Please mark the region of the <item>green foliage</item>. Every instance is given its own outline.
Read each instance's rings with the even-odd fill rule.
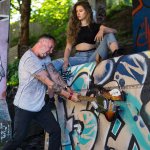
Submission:
[[[119,13],[119,12],[124,10],[125,9],[130,6],[131,8],[132,4],[132,0],[118,0],[114,1],[110,0],[107,0],[107,16],[110,17],[115,17],[116,15],[115,14]]]
[[[8,65],[8,69],[7,80],[7,85],[13,86],[17,86],[19,84],[18,75],[18,71],[19,59],[16,59],[13,63]]]
[[[10,47],[16,46],[18,43],[18,37],[14,38],[10,41]]]
[[[107,0],[106,2],[108,10],[109,9],[110,9],[114,7],[122,5],[131,6],[132,4],[132,0]]]
[[[52,0],[32,0],[31,7],[31,17],[30,22],[39,23],[42,25],[42,30],[41,28],[42,33],[48,33],[52,34],[56,38],[57,42],[57,46],[56,49],[63,49],[65,45],[66,41],[65,43],[66,35],[65,36],[66,31],[66,27],[70,13],[69,12],[70,8],[72,5],[72,0],[56,0],[58,1]],[[16,16],[20,16],[19,9],[20,6],[18,2],[22,3],[22,0],[21,1],[15,0],[11,0],[11,9],[10,14],[12,21],[13,21]],[[30,37],[30,43],[34,42],[34,38],[32,37]],[[41,34],[41,33],[37,31],[36,37],[37,36]],[[13,41],[11,42],[15,43],[17,42]],[[31,30],[30,32],[32,32]]]
[[[41,24],[43,28],[43,32],[52,34],[56,38],[57,42],[57,46],[56,49],[62,49],[65,45],[65,41],[66,35],[65,37],[66,30],[66,26],[68,21],[69,15],[69,10],[72,5],[72,0],[56,0],[58,1],[50,0],[44,0],[44,1],[42,4],[40,9],[37,9],[34,11],[32,13],[31,21],[37,22]]]
[[[110,17],[113,19],[113,17],[116,17],[117,15],[115,14],[119,13],[119,12],[124,10],[128,7],[130,6],[128,6],[123,3],[119,4],[121,5],[112,5],[114,6],[108,9],[107,10],[107,17],[111,18]],[[114,18],[114,19],[115,19],[116,18]]]
[[[30,36],[29,40],[29,44],[31,48],[32,46],[32,45],[36,43],[38,39],[38,37],[36,36]]]

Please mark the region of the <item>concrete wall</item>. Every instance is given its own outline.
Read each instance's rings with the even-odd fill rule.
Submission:
[[[10,129],[10,117],[8,111],[6,100],[6,83],[7,65],[7,57],[8,45],[8,41],[9,23],[9,0],[3,0],[1,1],[0,2],[0,143],[5,141],[10,138],[11,133]]]
[[[134,46],[134,50],[135,52],[139,52],[143,51],[148,50],[150,49],[150,1],[144,0],[133,0],[133,34]]]
[[[145,52],[136,54],[123,56],[112,59],[105,60],[98,65],[95,70],[95,63],[81,65],[76,67],[71,67],[71,74],[67,76],[68,80],[67,81],[75,91],[79,92],[83,95],[87,95],[87,89],[94,90],[89,86],[91,81],[91,76],[94,71],[95,83],[106,87],[111,89],[116,88],[116,84],[125,94],[125,101],[120,101],[114,102],[115,105],[119,106],[119,110],[117,116],[112,122],[107,120],[104,114],[98,112],[92,103],[84,101],[76,103],[70,101],[56,102],[58,118],[62,131],[62,146],[64,150],[69,150],[73,149],[80,150],[91,150],[92,148],[95,150],[102,150],[110,148],[114,149],[123,150],[149,150],[150,148],[150,93],[149,95],[150,87],[150,52],[149,51]]]

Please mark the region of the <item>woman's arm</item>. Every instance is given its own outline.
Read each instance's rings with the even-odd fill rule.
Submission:
[[[95,41],[99,41],[98,42],[102,40],[103,40],[103,38],[104,34],[111,33],[117,33],[117,30],[112,28],[107,27],[103,25],[101,25],[98,32],[95,37]]]
[[[64,65],[63,66],[64,70],[66,70],[68,66],[69,62],[69,58],[72,48],[72,44],[71,43],[67,41],[67,42],[64,54]]]
[[[104,33],[117,33],[117,30],[112,28],[107,27],[103,25],[101,25],[100,28],[101,31],[102,29]]]

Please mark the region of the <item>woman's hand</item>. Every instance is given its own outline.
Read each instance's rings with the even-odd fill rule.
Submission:
[[[72,48],[72,44],[71,43],[67,41],[67,43],[64,54],[64,61],[63,68],[65,72],[68,67],[69,63],[69,58]]]
[[[102,41],[104,36],[104,30],[103,26],[101,26],[97,34],[96,35],[94,40],[98,42]]]
[[[63,70],[66,71],[69,65],[69,60],[67,58],[65,61],[64,59]]]

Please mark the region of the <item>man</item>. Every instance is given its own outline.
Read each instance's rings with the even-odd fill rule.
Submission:
[[[15,150],[21,144],[25,137],[30,123],[33,119],[38,122],[45,131],[49,133],[50,136],[49,141],[49,150],[59,150],[61,143],[61,133],[60,128],[58,123],[55,119],[50,109],[49,103],[45,104],[44,98],[47,88],[50,94],[50,97],[52,97],[53,92],[57,94],[61,95],[75,102],[79,101],[77,93],[73,93],[67,86],[67,85],[63,80],[59,74],[55,69],[51,63],[51,59],[48,55],[53,51],[55,44],[55,40],[52,36],[48,35],[42,35],[34,46],[25,53],[22,57],[19,64],[19,86],[14,101],[15,109],[14,132],[12,140],[7,143],[3,148],[3,150]]]

